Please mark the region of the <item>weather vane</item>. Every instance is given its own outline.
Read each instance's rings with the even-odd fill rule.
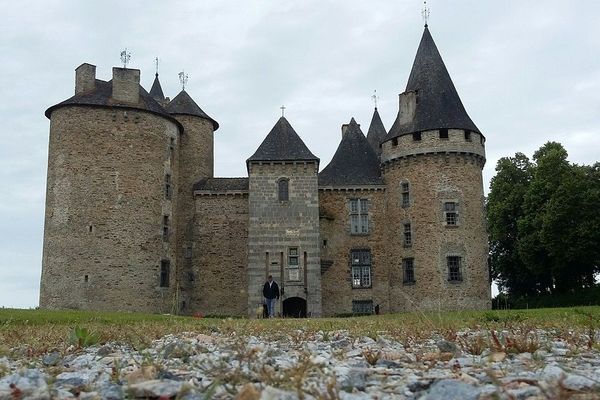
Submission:
[[[424,7],[423,5],[422,15],[424,23],[424,26],[427,27],[428,25],[428,21],[430,13],[430,11],[427,5],[426,1],[424,1]]]
[[[179,80],[182,86],[182,90],[184,90],[188,80],[188,75],[183,71],[182,71],[177,75],[179,76]]]
[[[156,75],[157,76],[158,76],[159,64],[159,59],[157,56],[155,59]]]
[[[284,112],[286,108],[283,104],[280,108],[282,111],[282,117],[284,117]]]
[[[374,103],[375,109],[377,109],[377,102],[379,97],[377,96],[376,91],[377,90],[374,90],[374,94],[370,97],[373,99]]]
[[[127,48],[120,53],[121,62],[123,63],[123,68],[127,68],[127,64],[129,63],[131,57],[131,53],[127,51]]]

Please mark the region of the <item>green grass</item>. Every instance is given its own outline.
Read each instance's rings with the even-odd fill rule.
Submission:
[[[147,347],[151,341],[167,334],[189,332],[230,334],[234,332],[239,335],[267,335],[273,338],[287,336],[299,340],[318,331],[348,330],[350,334],[375,337],[383,333],[408,341],[431,336],[435,332],[445,335],[467,328],[498,329],[521,329],[542,328],[563,331],[573,330],[584,332],[600,329],[600,306],[589,307],[519,310],[406,313],[349,318],[291,319],[277,319],[265,320],[196,318],[153,314],[79,311],[63,311],[0,309],[0,355],[17,353],[21,356],[35,356],[51,350],[63,351],[73,342],[69,340],[75,328],[83,328],[97,336],[100,344],[111,341],[127,342],[137,348]]]

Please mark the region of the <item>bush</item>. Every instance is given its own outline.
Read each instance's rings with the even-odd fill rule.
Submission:
[[[600,284],[595,286],[563,294],[558,294],[534,296],[523,296],[517,298],[501,293],[492,300],[492,309],[507,309],[546,308],[600,305]]]

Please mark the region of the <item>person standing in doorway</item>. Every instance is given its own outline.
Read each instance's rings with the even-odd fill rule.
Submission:
[[[263,295],[265,299],[265,302],[267,306],[269,318],[274,318],[274,313],[275,303],[279,298],[280,294],[278,285],[273,279],[272,275],[269,275],[267,280],[264,285],[263,290]]]

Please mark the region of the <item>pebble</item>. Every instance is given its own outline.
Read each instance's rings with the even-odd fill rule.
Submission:
[[[553,337],[554,332],[539,330],[535,332],[540,341],[540,348],[532,353],[499,352],[486,348],[481,355],[463,354],[456,343],[434,337],[411,340],[410,347],[382,331],[379,336],[356,337],[345,331],[309,334],[298,331],[287,337],[245,336],[214,332],[209,335],[192,332],[166,336],[153,342],[148,348],[137,350],[119,343],[108,343],[83,349],[69,348],[64,352],[52,351],[37,358],[0,357],[0,399],[72,399],[76,393],[79,399],[172,398],[195,400],[210,398],[249,400],[338,398],[342,400],[384,399],[437,400],[492,398],[541,399],[548,393],[559,393],[561,389],[593,397],[600,389],[600,353],[597,348],[588,349],[577,344],[586,342],[583,334],[569,342]],[[488,332],[476,329],[457,333],[463,338],[486,336]],[[498,335],[509,335],[513,332],[502,332]]]

